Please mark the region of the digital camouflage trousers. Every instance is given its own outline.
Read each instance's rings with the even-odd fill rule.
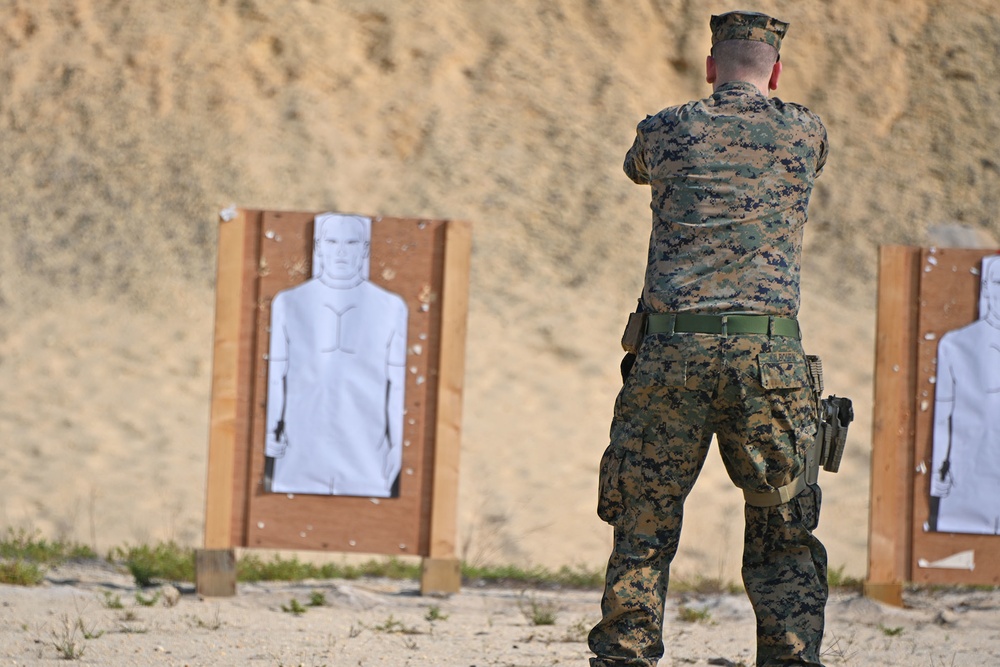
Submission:
[[[802,470],[816,430],[816,407],[800,340],[756,335],[654,334],[646,337],[616,402],[610,442],[600,464],[598,516],[614,526],[614,548],[608,564],[601,620],[589,634],[592,667],[653,667],[663,655],[663,614],[671,561],[678,547],[684,503],[704,463],[714,433],[729,477],[741,489],[766,493],[791,482]],[[757,666],[818,665],[828,593],[826,550],[812,532],[819,520],[820,495],[819,487],[811,486],[789,502],[772,507],[746,506],[742,578],[757,621]]]

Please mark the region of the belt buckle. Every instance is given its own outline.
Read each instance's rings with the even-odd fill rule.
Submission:
[[[720,335],[724,337],[728,337],[728,315],[721,315],[721,330]]]

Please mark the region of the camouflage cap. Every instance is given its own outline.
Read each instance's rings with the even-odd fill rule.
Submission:
[[[772,46],[780,52],[780,46],[789,24],[761,13],[740,11],[734,11],[712,16],[710,22],[712,34],[712,45],[722,41],[738,39],[763,42]]]

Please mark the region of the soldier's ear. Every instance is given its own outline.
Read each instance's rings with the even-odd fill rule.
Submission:
[[[706,57],[706,82],[713,85],[716,81],[718,76],[716,63],[712,55]]]
[[[769,90],[777,90],[779,80],[782,70],[782,64],[779,59],[773,66],[768,84]]]

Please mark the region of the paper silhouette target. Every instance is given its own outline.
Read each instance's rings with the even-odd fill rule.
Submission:
[[[938,349],[933,432],[933,453],[930,518],[927,528],[933,531],[982,534],[1000,534],[1000,255],[983,258],[981,273],[980,317],[976,322],[947,333],[941,338]]]
[[[325,213],[315,217],[313,279],[278,293],[272,301],[271,311],[266,418],[266,455],[265,488],[271,492],[376,497],[397,497],[402,454],[408,309],[402,297],[368,281],[371,234],[371,218]]]

